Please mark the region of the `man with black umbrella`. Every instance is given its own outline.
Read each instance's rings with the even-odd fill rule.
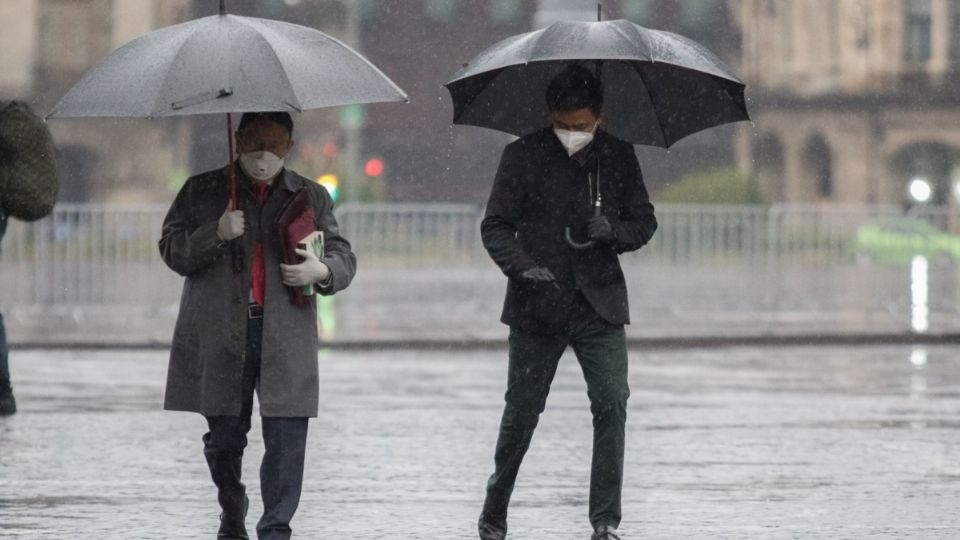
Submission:
[[[617,255],[638,249],[648,242],[658,227],[632,145],[602,130],[603,85],[588,68],[573,63],[552,80],[545,95],[553,126],[523,137],[505,147],[481,228],[484,247],[509,279],[501,321],[510,326],[508,385],[495,455],[495,471],[489,480],[478,528],[481,540],[504,540],[507,530],[507,508],[521,462],[529,446],[560,358],[568,346],[572,347],[586,377],[594,427],[589,513],[594,540],[616,540],[620,523],[626,405],[629,394],[624,324],[629,323],[626,285]]]

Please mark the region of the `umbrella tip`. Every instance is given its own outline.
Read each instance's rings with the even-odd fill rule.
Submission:
[[[219,14],[222,15],[226,15],[226,13],[225,0],[219,0]]]
[[[598,2],[597,7],[597,21],[600,22],[602,21],[602,3]]]

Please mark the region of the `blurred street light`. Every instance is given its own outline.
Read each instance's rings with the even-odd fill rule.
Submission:
[[[337,201],[339,194],[339,179],[335,174],[327,173],[317,178],[316,182],[322,186],[327,190],[334,202]]]
[[[933,189],[929,181],[923,177],[913,177],[908,186],[909,195],[916,203],[926,203],[930,201],[933,195]]]

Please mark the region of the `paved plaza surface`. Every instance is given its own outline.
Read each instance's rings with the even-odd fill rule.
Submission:
[[[951,347],[811,347],[631,351],[623,539],[759,539],[960,538],[960,359]],[[205,423],[198,415],[160,411],[167,353],[160,351],[71,351],[14,350],[11,361],[20,413],[0,420],[0,538],[77,539],[214,539],[218,510],[200,449]],[[493,452],[506,375],[505,351],[386,351],[321,353],[321,416],[311,421],[304,495],[293,526],[295,539],[472,539]],[[521,472],[510,515],[511,539],[589,539],[586,515],[591,427],[585,385],[573,355],[564,357],[545,413]],[[257,466],[262,453],[259,423],[254,424],[244,472],[252,496],[250,530],[261,512]]]

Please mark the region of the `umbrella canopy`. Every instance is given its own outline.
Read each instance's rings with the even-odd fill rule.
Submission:
[[[604,130],[635,144],[668,147],[690,134],[725,123],[749,120],[744,97],[745,86],[719,58],[697,42],[673,33],[649,29],[624,20],[598,22],[563,21],[544,29],[507,38],[485,50],[460,70],[446,86],[454,101],[454,123],[491,128],[520,136],[550,125],[550,118],[545,102],[546,89],[550,81],[572,62],[596,66],[604,86]]]
[[[225,0],[220,0],[220,14],[160,29],[133,40],[112,53],[103,63],[90,71],[65,95],[49,114],[47,118],[86,117],[156,117],[216,113],[227,113],[228,157],[232,207],[237,205],[231,112],[298,111],[341,105],[408,100],[406,94],[369,61],[341,42],[317,30],[285,22],[225,14]]]
[[[343,105],[407,100],[406,94],[370,62],[341,42],[314,29],[279,21],[231,15],[222,13],[157,30],[133,40],[112,53],[103,63],[86,74],[49,113],[48,117],[158,117],[195,114],[270,111],[300,112],[309,109]]]

